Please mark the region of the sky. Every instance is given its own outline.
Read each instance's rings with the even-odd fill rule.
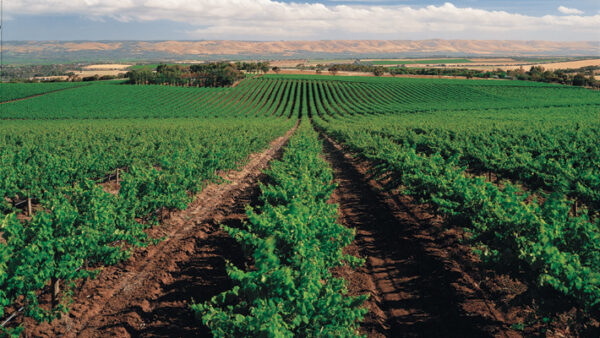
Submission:
[[[4,17],[3,34],[5,40],[250,40],[254,41],[287,40],[376,39],[410,40],[429,39],[491,39],[514,40],[589,41],[600,41],[600,0],[457,0],[453,1],[375,0],[324,0],[302,1],[240,0],[4,0]]]

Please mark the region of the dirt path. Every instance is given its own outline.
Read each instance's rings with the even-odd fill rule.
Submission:
[[[396,199],[381,192],[377,184],[366,177],[366,166],[344,153],[340,146],[325,137],[324,144],[326,158],[331,162],[338,187],[331,200],[340,205],[340,221],[346,226],[357,229],[356,241],[348,248],[348,252],[366,258],[366,264],[356,272],[346,269],[339,273],[348,281],[351,294],[371,294],[367,304],[370,311],[362,325],[363,332],[371,337],[411,337],[415,336],[474,337],[496,336],[505,337],[519,336],[518,332],[511,330],[504,317],[495,304],[487,298],[474,279],[466,272],[472,268],[462,262],[457,261],[457,257],[471,257],[469,249],[458,242],[458,235],[450,231],[441,231],[441,219],[428,214],[426,210],[414,204],[407,198]]]
[[[200,322],[194,319],[188,306],[192,298],[198,301],[206,300],[231,286],[225,270],[225,260],[237,262],[244,259],[238,246],[233,240],[219,229],[218,223],[239,223],[244,216],[244,206],[257,195],[257,181],[269,162],[280,154],[283,147],[298,125],[281,137],[272,142],[268,150],[251,156],[247,165],[241,171],[232,171],[223,176],[230,182],[222,185],[209,184],[186,211],[176,213],[154,230],[153,236],[166,237],[163,242],[139,251],[129,260],[119,266],[105,268],[97,279],[88,281],[74,297],[75,301],[68,316],[49,325],[45,324],[36,327],[30,321],[25,330],[33,336],[99,337],[112,336],[177,336],[208,335]]]

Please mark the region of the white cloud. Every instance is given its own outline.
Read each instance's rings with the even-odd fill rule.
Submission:
[[[327,5],[316,3],[287,3],[268,0],[22,0],[5,3],[7,12],[11,14],[50,15],[76,15],[98,20],[110,18],[124,22],[167,20],[186,23],[192,26],[188,33],[191,39],[233,39],[256,40],[301,39],[405,39],[428,38],[499,39],[549,39],[598,40],[598,28],[600,24],[600,14],[589,16],[576,15],[573,9],[558,7],[562,13],[564,8],[574,15],[562,16],[549,15],[538,17],[500,11],[493,11],[471,8],[460,8],[450,3],[437,6],[432,5],[424,7],[367,5]]]
[[[559,6],[558,9],[559,12],[564,14],[575,15],[579,15],[584,14],[584,12],[578,9],[574,8],[570,8],[563,6]]]

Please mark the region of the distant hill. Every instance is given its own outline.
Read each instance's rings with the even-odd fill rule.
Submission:
[[[10,41],[5,43],[5,59],[9,62],[48,62],[65,61],[138,60],[169,59],[177,60],[194,59],[240,59],[255,58],[274,59],[297,58],[323,58],[354,57],[358,58],[375,57],[472,56],[600,56],[600,42],[571,42],[488,40],[436,40],[334,40],[312,41],[270,41],[266,42],[248,41],[72,41]]]

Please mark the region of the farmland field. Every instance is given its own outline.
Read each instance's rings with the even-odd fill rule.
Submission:
[[[0,102],[5,102],[29,97],[54,91],[77,87],[85,85],[81,83],[59,82],[53,83],[29,83],[25,84],[21,83],[0,83]]]
[[[537,82],[286,75],[265,75],[246,78],[231,88],[204,88],[125,84],[116,80],[89,84],[1,84],[0,123],[0,273],[0,316],[4,331],[29,335],[230,336],[433,336],[443,327],[449,336],[536,335],[545,332],[557,335],[598,333],[600,304],[600,91]]]
[[[472,61],[462,58],[464,59],[423,59],[409,60],[405,59],[393,60],[364,60],[364,62],[375,65],[396,65],[419,64],[444,64],[467,63],[471,63]]]

